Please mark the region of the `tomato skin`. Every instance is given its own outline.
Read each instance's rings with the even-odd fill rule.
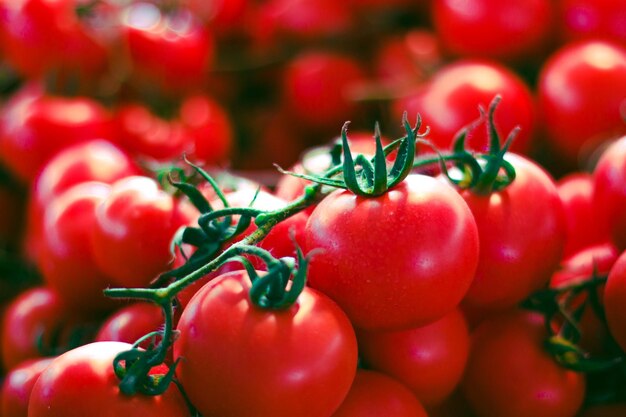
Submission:
[[[153,396],[146,396],[139,394],[132,396],[127,396],[121,393],[118,387],[119,381],[113,370],[113,359],[119,353],[131,348],[130,344],[119,342],[96,342],[76,348],[54,359],[36,382],[31,394],[28,413],[28,417],[111,417],[123,415],[156,415],[164,417],[188,417],[190,413],[181,395],[173,384],[163,395]]]
[[[539,165],[521,156],[510,153],[505,158],[516,169],[516,178],[509,186],[500,191],[485,195],[477,194],[470,190],[460,191],[475,217],[480,239],[480,258],[474,280],[463,302],[470,307],[496,310],[511,307],[525,298],[533,291],[545,285],[558,266],[561,259],[566,238],[566,227],[564,210],[553,179]]]
[[[180,334],[174,345],[174,359],[183,358],[177,368],[177,375],[192,402],[203,415],[272,417],[293,416],[329,416],[337,408],[348,392],[356,371],[357,352],[356,337],[348,320],[338,306],[322,294],[306,287],[293,306],[283,310],[264,310],[251,304],[248,293],[250,284],[247,274],[242,271],[235,271],[216,278],[203,287],[193,298],[183,312],[177,328]]]
[[[472,346],[470,356],[462,384],[463,392],[475,413],[481,417],[574,417],[581,406],[584,398],[585,384],[585,375],[561,368],[543,348],[546,335],[542,317],[535,313],[516,311],[484,322],[478,327],[473,335]]]
[[[309,285],[328,295],[342,307],[356,327],[368,330],[388,330],[419,326],[436,320],[455,308],[464,295],[474,276],[478,255],[478,236],[475,222],[467,206],[453,189],[433,178],[422,175],[411,175],[400,184],[381,196],[370,198],[359,197],[346,190],[336,190],[321,201],[310,216],[305,229],[306,249],[310,251],[318,248],[321,252],[312,258],[309,268]]]
[[[612,240],[619,250],[626,250],[626,215],[623,208],[626,203],[626,191],[623,186],[626,181],[626,135],[611,144],[602,154],[593,172],[593,184],[594,190],[593,197],[598,223],[609,230]]]
[[[463,314],[457,309],[438,320],[425,326],[400,331],[374,332],[357,331],[360,355],[365,365],[369,368],[386,374],[401,382],[410,389],[425,407],[430,408],[439,405],[450,396],[461,379],[469,353],[470,343],[469,329]]]
[[[112,300],[105,297],[102,291],[111,284],[111,280],[96,264],[93,247],[90,243],[90,236],[96,222],[96,207],[106,199],[110,192],[110,185],[98,182],[82,182],[67,190],[52,201],[45,210],[42,232],[43,239],[41,246],[39,265],[44,281],[59,294],[71,308],[81,311],[110,310],[114,304]]]
[[[46,368],[52,362],[53,358],[38,358],[24,361],[12,369],[6,376],[2,386],[0,410],[0,414],[4,417],[27,417],[29,400],[32,389],[37,379]]]
[[[358,105],[347,96],[347,88],[363,81],[365,76],[358,62],[348,56],[334,53],[308,51],[294,58],[288,65],[285,71],[282,85],[283,105],[298,122],[308,128],[319,130],[332,129],[339,130],[344,121],[351,119],[358,111]]]
[[[108,141],[100,139],[94,139],[65,148],[47,162],[31,186],[27,221],[26,240],[25,244],[28,256],[36,263],[38,259],[42,237],[44,209],[59,195],[68,189],[82,182],[95,181],[109,184],[121,178],[139,173],[139,169],[126,153],[115,145]]]
[[[626,351],[626,314],[624,308],[624,300],[626,300],[626,256],[623,252],[610,270],[604,291],[604,303],[606,319],[611,334],[625,353]]]
[[[99,268],[115,283],[124,287],[144,287],[161,272],[165,271],[172,260],[169,249],[171,239],[178,228],[188,223],[182,212],[178,210],[177,205],[173,197],[161,190],[157,182],[149,177],[131,176],[122,179],[112,184],[110,194],[96,209],[96,220],[91,235],[95,261]]]
[[[412,94],[392,102],[392,112],[396,120],[400,120],[404,111],[408,111],[410,121],[417,114],[421,115],[425,125],[430,127],[429,140],[441,149],[450,149],[455,135],[470,122],[477,119],[479,105],[486,109],[497,94],[502,95],[502,100],[494,116],[495,122],[503,136],[508,134],[513,128],[519,125],[522,129],[511,146],[511,151],[526,154],[530,148],[536,123],[534,100],[528,87],[518,76],[502,65],[488,61],[460,60],[439,69],[431,79]],[[488,151],[488,141],[485,129],[482,125],[469,132],[466,143],[470,149],[482,152]]]
[[[337,411],[331,417],[375,417],[383,415],[387,417],[428,417],[425,411],[420,403],[408,389],[397,381],[381,373],[365,370],[358,370],[351,388],[347,396]]]
[[[471,2],[456,2],[452,0],[433,0],[433,20],[436,31],[447,50],[457,55],[495,59],[509,61],[517,61],[535,56],[537,52],[546,49],[553,24],[554,8],[551,2],[546,0],[507,1],[491,0],[475,0]]]
[[[3,316],[2,335],[2,362],[6,370],[11,369],[27,359],[40,358],[42,355],[37,347],[37,339],[41,333],[45,344],[52,337],[52,333],[57,331],[64,326],[70,317],[70,313],[57,293],[47,287],[35,287],[24,292],[14,299],[8,306]]]
[[[163,326],[164,320],[162,310],[158,305],[145,302],[137,302],[119,309],[108,317],[101,325],[95,337],[95,341],[113,341],[124,342],[134,344],[138,339],[151,332],[157,331]],[[141,345],[143,347],[149,343],[149,341]]]
[[[571,161],[584,160],[604,141],[618,137],[626,133],[622,114],[626,92],[626,49],[612,43],[600,41],[587,41],[569,44],[554,52],[543,65],[538,82],[538,106],[548,141],[562,157]]]
[[[7,118],[2,120],[2,134],[0,138],[0,154],[6,167],[26,184],[32,182],[43,167],[57,152],[73,144],[96,138],[109,138],[111,130],[108,112],[98,103],[86,97],[77,97],[69,98],[53,96],[39,96],[27,92],[11,104],[13,108],[8,111]]]
[[[559,20],[561,26],[559,30],[561,37],[564,41],[572,41],[586,39],[606,39],[626,46],[626,30],[624,30],[624,19],[626,19],[626,13],[621,0],[560,0],[558,3],[559,13],[563,18]]]
[[[560,179],[557,183],[558,192],[564,206],[567,226],[567,241],[564,250],[564,257],[571,255],[586,247],[601,243],[609,240],[609,231],[603,227],[604,225],[600,219],[600,215],[594,205],[593,197],[594,191],[593,178],[589,173],[577,172],[568,175]]]

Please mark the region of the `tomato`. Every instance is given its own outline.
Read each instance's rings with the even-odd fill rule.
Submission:
[[[470,342],[468,326],[460,310],[454,310],[442,318],[426,326],[398,331],[376,332],[357,332],[360,356],[365,366],[393,377],[409,388],[425,407],[429,408],[439,405],[450,396],[461,379],[469,352]]]
[[[70,98],[54,96],[39,96],[28,91],[10,104],[10,108],[1,122],[0,154],[6,167],[22,181],[28,183],[32,182],[44,165],[58,152],[68,146],[91,139],[110,137],[109,113],[98,103],[86,97],[76,97]]]
[[[234,134],[229,115],[222,106],[208,96],[198,94],[187,97],[181,104],[179,119],[186,128],[186,132],[191,138],[192,146],[187,150],[187,157],[194,162],[209,165],[218,165],[227,162],[234,145]]]
[[[558,192],[565,209],[567,228],[567,239],[564,251],[564,256],[568,256],[586,247],[604,242],[609,240],[609,231],[604,228],[603,222],[597,221],[600,217],[594,204],[593,199],[594,190],[593,183],[593,177],[587,173],[577,172],[568,175],[560,179],[557,183]]]
[[[22,293],[9,304],[3,318],[2,333],[2,361],[5,369],[11,369],[23,361],[29,359],[42,357],[43,353],[38,348],[38,338],[42,338],[42,342],[45,347],[58,347],[46,345],[54,344],[55,333],[61,332],[68,328],[71,314],[57,293],[47,287],[35,287]]]
[[[308,277],[309,285],[328,295],[342,307],[356,327],[368,330],[387,330],[420,326],[436,320],[453,310],[464,296],[474,276],[478,259],[478,235],[475,222],[467,206],[453,189],[433,178],[422,175],[412,175],[383,195],[371,198],[360,197],[347,190],[335,190],[321,201],[310,216],[305,229],[306,250],[321,250],[311,260]]]
[[[609,230],[612,240],[620,250],[626,249],[626,214],[623,209],[626,199],[626,191],[623,186],[626,179],[626,135],[611,144],[602,154],[593,172],[593,201],[597,215],[595,219],[600,228],[604,227]]]
[[[420,113],[425,125],[431,127],[428,139],[441,149],[449,149],[457,132],[477,117],[477,110],[479,105],[486,109],[494,97],[499,94],[503,98],[494,117],[499,130],[507,135],[515,126],[521,126],[521,131],[511,146],[511,150],[524,154],[529,152],[535,127],[535,109],[533,99],[527,85],[511,71],[501,65],[484,61],[460,60],[441,68],[428,83],[419,88],[416,92],[396,100],[392,104],[392,113],[398,121],[404,111],[408,111],[409,119]],[[488,150],[488,139],[483,125],[468,133],[467,146],[473,150],[484,152]]]
[[[561,38],[567,41],[586,39],[604,39],[609,40],[626,45],[626,31],[623,23],[626,18],[626,13],[621,0],[560,0],[557,3],[559,7],[559,14],[563,18],[559,19],[560,26],[559,31]]]
[[[47,163],[37,177],[31,187],[27,222],[27,239],[26,246],[29,257],[33,260],[37,260],[42,238],[43,213],[45,208],[55,198],[71,187],[85,181],[97,181],[107,183],[111,183],[121,178],[139,173],[139,169],[126,153],[110,142],[100,139],[94,139],[71,146],[62,150]]]
[[[626,296],[626,255],[622,253],[611,269],[604,290],[604,301],[606,320],[611,334],[615,339],[623,351],[626,352],[626,314],[623,307]]]
[[[445,48],[453,54],[510,61],[519,61],[536,56],[539,52],[547,50],[554,21],[554,7],[549,0],[506,1],[492,0],[475,0],[471,2],[460,2],[452,0],[434,0],[432,17],[435,28]]]
[[[210,1],[196,0],[184,0],[180,2],[187,7],[194,13],[206,21],[210,23],[211,28],[215,30],[220,34],[229,34],[241,30],[242,22],[247,10],[253,7],[253,3],[248,0],[214,0]]]
[[[366,370],[359,370],[347,396],[337,411],[331,417],[374,417],[383,415],[387,417],[428,417],[419,401],[415,397],[405,386],[393,379],[380,373]]]
[[[325,295],[306,287],[293,306],[280,310],[266,310],[252,304],[249,297],[250,281],[245,271],[236,271],[221,276],[209,282],[194,297],[182,313],[177,329],[181,333],[174,345],[174,359],[183,358],[177,368],[177,375],[190,400],[202,415],[271,417],[292,416],[329,416],[337,408],[348,392],[356,371],[357,349],[354,331],[344,313]]]
[[[626,49],[611,43],[599,41],[585,41],[566,45],[552,54],[542,67],[538,83],[538,103],[543,126],[546,131],[549,142],[562,158],[572,161],[585,161],[594,150],[603,142],[620,136],[626,133],[626,126],[623,122],[626,91]]]
[[[29,404],[28,417],[82,417],[86,416],[103,417],[127,415],[173,417],[188,417],[190,413],[182,396],[175,386],[171,385],[164,394],[156,396],[146,396],[139,394],[127,396],[120,392],[118,387],[119,379],[114,375],[113,360],[117,354],[131,348],[130,344],[118,342],[96,342],[76,348],[54,359],[38,379],[33,388]]]
[[[28,413],[28,403],[32,389],[36,381],[41,374],[53,360],[53,358],[38,358],[24,361],[15,367],[7,374],[2,386],[0,409],[0,414],[4,417],[27,417]]]
[[[91,231],[91,239],[95,261],[100,270],[116,284],[126,287],[144,287],[161,272],[166,270],[173,259],[170,253],[170,242],[178,228],[189,223],[183,211],[179,209],[173,197],[161,190],[157,182],[149,177],[131,176],[119,180],[111,185],[110,195],[96,208],[95,223]]]
[[[93,248],[90,243],[91,232],[96,226],[96,207],[110,195],[110,185],[98,182],[82,182],[70,188],[53,200],[45,209],[42,233],[41,252],[39,258],[39,266],[46,284],[55,289],[59,295],[71,308],[82,311],[107,310],[114,306],[113,301],[104,296],[103,290],[111,285],[111,280],[96,264]]]
[[[109,316],[101,325],[95,337],[95,341],[116,341],[129,343],[133,344],[140,338],[147,334],[158,330],[163,326],[164,320],[161,308],[157,305],[145,302],[138,302],[121,308]],[[144,347],[150,342],[140,345]]]
[[[600,276],[608,274],[620,254],[610,242],[584,248],[562,261],[561,268],[553,274],[549,284],[550,288],[555,288],[587,282],[593,278],[594,274]],[[600,354],[605,353],[608,330],[605,324],[597,314],[592,305],[587,304],[580,320],[579,324],[581,336],[577,344],[584,349],[594,354]],[[571,300],[570,312],[579,307],[585,302],[589,303],[588,294],[585,292]],[[604,291],[604,285],[599,285],[596,290],[598,301],[602,303]],[[563,323],[557,323],[556,331]],[[564,294],[564,298],[571,295]]]
[[[462,384],[463,392],[476,414],[481,417],[574,417],[581,406],[584,398],[585,384],[585,375],[561,367],[542,347],[546,336],[543,317],[535,313],[517,311],[484,322],[477,328],[473,336],[470,356]]]
[[[164,92],[180,92],[202,87],[204,78],[214,59],[215,48],[213,35],[207,31],[190,11],[180,7],[170,14],[163,14],[157,6],[147,2],[138,2],[128,6],[123,14],[122,25],[122,35],[132,63],[135,83],[147,89],[154,88],[151,84],[156,83]]]
[[[357,104],[348,95],[349,88],[364,80],[364,73],[359,63],[348,56],[335,53],[312,51],[307,51],[295,57],[287,66],[282,82],[282,95],[283,105],[297,121],[307,127],[318,130],[331,129],[338,132],[343,123],[356,115],[359,111]]]
[[[531,292],[544,286],[558,266],[561,259],[566,238],[566,226],[564,210],[553,179],[539,165],[521,156],[510,153],[504,158],[515,168],[516,178],[510,185],[502,190],[483,195],[469,190],[460,191],[462,196],[470,208],[476,221],[480,238],[480,257],[475,277],[464,301],[467,306],[488,309],[501,309],[511,307],[526,298]]]

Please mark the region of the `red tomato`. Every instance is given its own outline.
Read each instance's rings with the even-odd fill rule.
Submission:
[[[215,45],[212,34],[206,30],[192,13],[182,7],[167,15],[163,14],[156,5],[146,2],[138,2],[131,5],[125,10],[122,22],[124,39],[131,58],[135,80],[139,85],[149,88],[153,82],[166,92],[188,91],[202,86],[205,74],[213,62]]]
[[[139,173],[139,169],[126,153],[113,144],[105,140],[97,139],[74,145],[62,150],[47,163],[37,177],[31,188],[31,193],[28,210],[27,239],[26,246],[29,257],[33,260],[37,260],[42,237],[41,232],[44,208],[55,198],[71,187],[85,181],[96,181],[109,184],[121,178]]]
[[[397,100],[392,104],[394,117],[399,120],[404,111],[408,111],[410,120],[418,113],[422,116],[425,125],[431,127],[428,139],[441,149],[449,149],[457,132],[477,117],[477,109],[480,104],[486,109],[497,94],[502,95],[502,100],[495,115],[495,122],[499,130],[508,134],[515,126],[521,126],[521,131],[511,146],[511,150],[524,154],[529,152],[535,125],[534,102],[527,85],[512,72],[499,64],[486,62],[462,60],[451,64],[439,70],[428,83],[423,86],[415,93]],[[488,151],[488,141],[485,129],[482,125],[468,134],[467,145],[470,149],[482,152]]]
[[[519,61],[530,58],[547,49],[553,25],[554,9],[551,0],[536,0],[514,1],[484,0],[463,1],[447,0],[433,0],[433,20],[436,31],[445,47],[451,52],[458,55],[512,61]]]
[[[108,317],[100,327],[95,337],[95,341],[113,341],[124,342],[134,344],[138,339],[151,332],[157,331],[163,326],[164,320],[161,308],[155,304],[144,302],[138,302],[121,308]],[[145,347],[149,342],[140,345]]]
[[[45,287],[36,287],[23,292],[9,304],[3,316],[2,335],[2,361],[5,369],[9,370],[25,360],[43,357],[37,346],[37,339],[41,337],[44,345],[52,343],[53,334],[67,328],[71,314],[57,293]]]
[[[202,0],[183,0],[180,3],[186,6],[194,13],[206,21],[210,23],[211,28],[217,31],[221,34],[229,34],[242,29],[242,21],[247,10],[253,7],[255,3],[248,0],[212,0],[208,1]]]
[[[73,144],[92,139],[111,137],[108,112],[98,103],[86,97],[75,97],[71,98],[50,96],[36,96],[27,92],[9,104],[10,107],[1,122],[0,154],[6,167],[24,182],[31,182],[43,167],[56,153]]]
[[[69,351],[53,360],[36,382],[31,394],[28,413],[29,417],[105,417],[126,415],[172,417],[188,417],[190,413],[182,396],[175,386],[171,385],[164,394],[156,396],[146,396],[139,394],[127,396],[120,392],[118,387],[119,379],[115,376],[112,363],[117,354],[131,348],[130,344],[118,342],[95,342]]]
[[[562,368],[542,347],[546,336],[543,317],[533,313],[519,311],[483,322],[476,330],[473,338],[470,356],[462,384],[463,392],[476,414],[482,417],[574,417],[581,406],[584,398],[585,384],[584,374]]]
[[[589,41],[566,45],[554,53],[545,63],[541,71],[538,83],[538,102],[543,125],[551,145],[558,151],[560,156],[569,160],[586,159],[597,146],[604,141],[626,134],[626,126],[623,121],[626,92],[626,49],[607,42]]]
[[[173,197],[161,190],[157,182],[151,178],[140,176],[131,176],[119,180],[112,184],[110,194],[96,209],[95,224],[91,231],[91,237],[96,265],[116,284],[126,287],[144,287],[161,272],[167,270],[172,259],[170,252],[170,242],[178,228],[189,223],[182,211],[178,209],[177,204]]]
[[[610,242],[585,248],[565,259],[561,264],[561,268],[552,275],[549,286],[554,288],[586,282],[593,278],[594,273],[600,276],[608,274],[620,254]],[[604,354],[608,332],[606,325],[598,316],[592,306],[588,304],[580,319],[579,326],[582,334],[580,339],[577,343],[581,347],[594,354]],[[583,293],[571,301],[571,311],[588,301],[587,293]],[[597,288],[598,300],[602,303],[604,291],[604,286],[600,284]],[[562,323],[556,323],[558,330]],[[563,296],[568,297],[568,293]]]
[[[612,240],[620,250],[626,249],[626,213],[623,208],[626,203],[626,190],[623,185],[626,181],[626,135],[610,145],[602,154],[593,172],[593,201],[595,210],[599,215],[595,217],[596,223],[600,224],[599,228],[605,227],[609,230]]]
[[[96,226],[96,207],[110,195],[110,185],[98,182],[82,182],[70,188],[50,202],[45,209],[42,232],[41,252],[39,256],[39,265],[43,278],[47,285],[56,290],[61,298],[72,308],[81,311],[109,310],[114,306],[113,301],[104,296],[103,290],[110,286],[112,280],[97,266],[90,238],[91,232]]]
[[[413,175],[381,196],[370,198],[359,197],[346,190],[335,190],[321,201],[310,216],[305,229],[306,249],[310,251],[320,248],[321,252],[312,258],[309,269],[308,281],[310,285],[328,295],[342,307],[356,327],[368,330],[387,330],[420,326],[436,320],[453,310],[464,296],[473,278],[478,258],[478,236],[474,220],[467,206],[453,189],[433,178],[421,175]]]
[[[604,223],[597,220],[601,217],[594,206],[593,195],[594,191],[593,184],[593,177],[589,173],[576,172],[561,178],[557,183],[557,187],[559,195],[564,205],[567,225],[567,239],[564,251],[564,256],[569,256],[586,247],[604,242],[609,240],[609,231],[604,228]]]
[[[207,96],[203,95],[194,95],[188,97],[182,102],[179,113],[180,122],[186,127],[186,132],[191,138],[191,147],[187,150],[187,157],[192,161],[212,166],[226,163],[234,145],[234,132],[229,116],[219,104]]]
[[[622,253],[611,269],[604,290],[604,302],[606,319],[610,332],[624,352],[626,352],[626,311],[624,308],[624,300],[626,300],[626,255]]]
[[[611,40],[626,46],[626,31],[624,23],[626,20],[626,10],[622,0],[559,0],[557,3],[559,7],[559,13],[561,17],[560,21],[560,33],[562,38],[567,41],[586,39],[602,39]]]
[[[427,326],[405,330],[384,332],[357,332],[360,356],[365,366],[388,375],[401,382],[410,389],[425,407],[429,408],[439,405],[450,396],[461,379],[469,353],[470,343],[468,326],[460,310],[455,310]]]
[[[4,417],[27,417],[28,413],[28,404],[31,392],[36,381],[42,373],[52,361],[53,357],[27,360],[14,367],[6,376],[2,386],[0,410],[0,414]]]
[[[191,401],[201,414],[228,417],[329,416],[339,405],[349,390],[356,370],[357,348],[354,332],[344,313],[328,298],[312,289],[306,287],[293,306],[280,310],[264,310],[252,304],[249,297],[250,281],[245,271],[236,271],[218,277],[203,287],[195,296],[183,312],[177,328],[181,335],[174,344],[174,358],[183,358],[177,368],[177,375]]]
[[[564,210],[553,179],[541,167],[530,160],[515,154],[509,154],[504,158],[512,164],[516,171],[516,178],[510,185],[502,190],[485,195],[477,194],[470,190],[460,191],[475,217],[480,239],[480,258],[475,277],[464,301],[470,308],[499,309],[511,307],[526,298],[531,292],[544,286],[558,266],[561,259],[566,237],[566,227]]]
[[[425,410],[409,389],[397,381],[381,373],[364,370],[358,370],[353,383],[347,396],[337,411],[331,417],[377,417],[381,416],[390,417],[427,417]]]
[[[309,128],[322,129],[334,129],[338,131],[345,120],[350,120],[358,111],[358,106],[348,95],[349,88],[364,80],[364,74],[359,63],[348,56],[326,52],[307,51],[296,57],[288,64],[282,83],[283,105],[297,121]]]

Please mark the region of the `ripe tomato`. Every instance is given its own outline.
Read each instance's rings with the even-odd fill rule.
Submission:
[[[329,416],[337,408],[348,392],[356,371],[357,349],[354,332],[344,313],[324,295],[306,287],[293,306],[280,310],[266,310],[252,304],[249,297],[250,281],[245,271],[235,271],[216,278],[204,286],[193,298],[183,312],[177,328],[180,334],[174,345],[174,359],[183,358],[177,368],[177,375],[191,401],[201,414],[228,417]]]
[[[358,370],[353,383],[347,396],[337,411],[331,417],[377,417],[383,415],[387,417],[427,417],[425,410],[410,390],[397,381],[381,373],[364,370]]]
[[[604,227],[608,230],[615,245],[621,250],[626,249],[626,213],[623,209],[626,202],[626,191],[623,186],[626,179],[626,136],[623,136],[608,147],[602,154],[593,172],[593,201],[595,210],[598,214],[595,218],[596,222],[600,224],[600,228]]]
[[[333,129],[337,132],[341,127],[342,123],[354,117],[358,111],[358,106],[348,95],[348,89],[352,86],[363,81],[365,77],[359,63],[349,56],[325,52],[307,51],[295,57],[287,66],[282,83],[283,105],[295,119],[307,127],[318,130]]]
[[[139,173],[139,169],[126,153],[112,143],[105,140],[94,139],[68,147],[62,150],[47,163],[37,177],[31,187],[27,221],[26,242],[25,242],[27,253],[31,260],[37,262],[40,244],[43,238],[42,233],[43,213],[45,208],[55,198],[71,187],[82,182],[91,181],[97,181],[109,184],[121,178]]]
[[[507,315],[503,315],[484,322],[477,328],[473,336],[471,353],[462,383],[463,392],[476,414],[482,417],[574,417],[581,406],[584,398],[585,384],[585,375],[561,367],[543,348],[546,334],[542,316],[533,313],[516,311]]]
[[[45,209],[42,232],[41,252],[39,256],[39,265],[43,278],[47,285],[56,290],[61,298],[72,308],[80,311],[109,310],[114,306],[113,301],[103,296],[103,290],[111,285],[111,279],[97,266],[90,240],[91,231],[96,227],[96,207],[106,199],[110,192],[110,185],[98,182],[82,182],[70,188],[53,200]]]
[[[5,369],[9,370],[25,360],[44,356],[37,347],[39,337],[44,345],[53,344],[54,334],[61,332],[68,327],[71,314],[57,293],[47,287],[35,287],[22,293],[9,304],[3,316],[2,333],[2,361]]]
[[[170,242],[178,228],[189,223],[183,210],[179,210],[176,202],[172,196],[161,190],[157,182],[151,178],[140,176],[130,176],[119,180],[112,184],[110,193],[96,209],[95,224],[91,231],[91,239],[96,263],[102,272],[118,285],[126,287],[144,287],[161,272],[165,271],[173,259],[170,253]]]
[[[457,132],[471,121],[476,119],[477,111],[479,105],[486,109],[496,95],[502,95],[502,100],[495,115],[495,122],[501,132],[510,132],[515,126],[520,126],[521,130],[511,147],[512,151],[524,154],[529,152],[535,126],[535,107],[530,91],[526,84],[512,72],[499,64],[482,61],[460,60],[442,68],[429,81],[414,93],[392,102],[392,111],[395,118],[399,121],[404,111],[408,111],[410,118],[417,114],[421,114],[425,125],[430,127],[429,140],[441,149],[449,149]],[[488,140],[484,127],[480,126],[469,133],[466,143],[470,149],[484,153],[488,148]]]
[[[512,164],[516,171],[516,178],[510,185],[502,190],[485,195],[477,194],[470,190],[460,191],[475,217],[480,239],[480,258],[475,277],[463,302],[471,308],[500,309],[511,307],[526,298],[531,292],[544,286],[558,266],[561,259],[566,237],[566,227],[564,210],[553,179],[538,165],[526,158],[510,153],[504,159]]]
[[[28,413],[28,404],[31,392],[36,381],[40,375],[46,368],[52,362],[53,358],[39,358],[37,359],[32,359],[22,362],[8,372],[3,382],[1,395],[0,414],[4,417],[27,417]]]
[[[1,122],[0,154],[6,167],[21,180],[29,184],[49,160],[58,152],[71,145],[91,139],[111,137],[108,112],[98,103],[86,97],[75,97],[71,98],[52,96],[38,96],[28,90],[9,104],[10,108]]]
[[[553,25],[554,7],[550,0],[504,1],[494,0],[478,0],[462,2],[451,0],[433,0],[433,20],[436,31],[446,49],[454,54],[466,56],[512,61],[519,61],[530,58],[547,49]]]
[[[622,253],[611,269],[604,290],[604,302],[606,319],[610,332],[624,352],[626,352],[626,312],[624,308],[624,301],[626,298],[626,255]]]
[[[538,103],[543,126],[551,145],[558,151],[560,156],[571,161],[586,160],[594,149],[604,141],[618,137],[626,133],[626,126],[623,122],[626,91],[626,49],[612,43],[597,41],[587,41],[567,45],[552,54],[542,68],[538,83]]]
[[[328,295],[342,307],[356,327],[368,330],[387,330],[420,326],[436,320],[453,310],[464,296],[473,279],[478,258],[478,236],[474,220],[467,206],[453,189],[433,178],[422,175],[412,175],[385,194],[372,198],[359,197],[346,190],[335,190],[321,201],[310,216],[305,229],[306,250],[320,249],[320,253],[312,258],[309,269],[308,281],[310,285]]]
[[[611,40],[626,46],[626,31],[624,28],[624,19],[626,19],[626,13],[622,0],[560,0],[557,2],[559,9],[560,17],[561,15],[559,32],[563,40],[568,41],[587,39],[602,39]]]
[[[213,36],[190,11],[182,7],[169,14],[163,13],[156,5],[146,2],[137,2],[128,6],[123,14],[122,25],[123,38],[131,59],[135,82],[141,87],[150,88],[152,83],[156,83],[164,92],[180,92],[202,87],[206,72],[213,63],[215,46]]]
[[[357,331],[360,355],[365,366],[388,375],[401,382],[410,389],[425,407],[429,408],[439,405],[450,396],[461,379],[469,353],[470,343],[468,326],[460,310],[454,310],[442,318],[426,326],[398,331],[376,332]]]
[[[124,342],[133,344],[140,338],[147,334],[158,330],[163,326],[164,320],[161,308],[157,305],[145,302],[138,302],[121,308],[109,316],[101,325],[95,337],[95,341],[113,341]],[[149,341],[141,345],[142,347],[148,345]]]
[[[124,395],[117,386],[120,380],[114,375],[113,360],[117,354],[131,348],[130,344],[118,342],[96,342],[76,348],[54,359],[37,380],[31,394],[28,413],[28,417],[103,417],[129,415],[172,417],[188,417],[190,413],[182,396],[175,386],[171,385],[164,394],[156,396],[146,396],[139,394],[131,396]]]
[[[576,172],[568,175],[560,179],[557,183],[558,192],[564,206],[567,226],[567,239],[564,251],[564,256],[569,256],[586,247],[604,242],[609,240],[609,232],[602,221],[598,221],[601,217],[594,205],[593,196],[594,192],[593,181],[593,177],[589,173]]]

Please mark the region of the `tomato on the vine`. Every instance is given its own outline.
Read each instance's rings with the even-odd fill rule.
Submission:
[[[252,303],[249,293],[251,286],[250,279],[245,271],[235,271],[216,278],[208,283],[197,293],[184,310],[177,327],[180,335],[174,344],[174,359],[182,359],[176,370],[179,379],[191,401],[201,414],[228,417],[280,417],[284,416],[319,417],[330,416],[347,394],[355,374],[357,362],[357,346],[354,331],[342,310],[325,295],[306,287],[293,305],[282,309],[264,309]]]
[[[473,279],[478,259],[478,234],[475,221],[467,205],[452,188],[436,179],[422,175],[410,175],[403,182],[378,197],[360,197],[347,190],[334,191],[323,199],[310,215],[305,231],[306,250],[320,250],[311,260],[308,277],[309,285],[327,294],[345,310],[355,327],[371,330],[386,330],[419,326],[436,320],[453,310],[464,296]]]
[[[172,417],[189,417],[190,413],[184,398],[173,384],[161,395],[152,396],[137,394],[131,396],[123,394],[118,387],[119,381],[114,372],[113,361],[117,354],[130,349],[130,344],[119,342],[95,342],[71,350],[54,359],[39,377],[31,393],[28,413],[28,417],[103,417],[129,415]]]
[[[492,319],[482,323],[474,332],[470,356],[462,384],[463,392],[476,414],[482,417],[574,417],[583,404],[585,386],[584,374],[562,368],[544,348],[544,341],[547,336],[542,316],[529,312],[515,311]]]

